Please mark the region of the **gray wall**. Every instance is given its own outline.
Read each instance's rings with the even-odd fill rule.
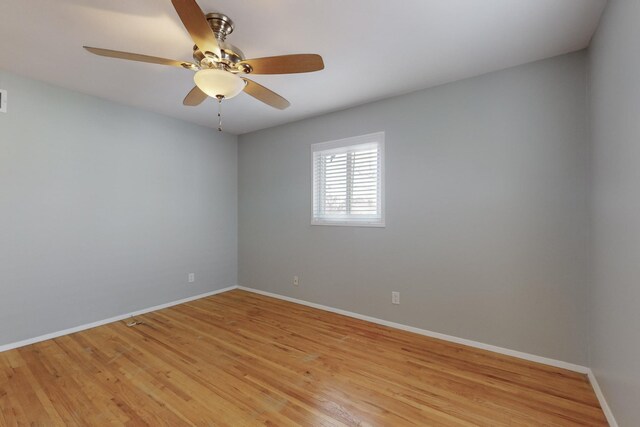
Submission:
[[[237,138],[208,129],[79,94],[0,71],[0,88],[8,89],[8,112],[0,115],[0,345],[83,324],[235,284],[237,271]],[[196,284],[187,284],[188,272],[196,272]]]
[[[619,424],[623,426],[637,426],[640,419],[640,170],[640,55],[638,51],[640,4],[637,0],[611,0],[608,4],[590,50],[590,80],[591,122],[594,158],[593,194],[594,230],[594,285],[591,293],[592,303],[590,346],[590,364]]]
[[[469,339],[581,364],[586,362],[586,315],[589,250],[588,180],[590,156],[587,131],[585,53],[581,52],[490,74],[282,126],[239,136],[239,284]],[[386,228],[311,226],[310,144],[379,131],[386,131]],[[401,306],[391,305],[391,290],[401,291]],[[292,287],[292,276],[300,275],[300,287]]]

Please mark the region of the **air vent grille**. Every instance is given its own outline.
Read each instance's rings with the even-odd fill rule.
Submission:
[[[0,89],[0,113],[6,113],[7,111],[7,91],[5,90]]]

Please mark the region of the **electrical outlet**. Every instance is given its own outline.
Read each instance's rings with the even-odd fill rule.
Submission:
[[[188,276],[188,283],[194,283],[195,281],[195,273],[189,273]]]
[[[298,286],[299,284],[299,280],[298,276],[294,276],[293,280],[293,284],[294,286]]]
[[[400,304],[400,293],[395,291],[393,291],[392,294],[392,304]]]

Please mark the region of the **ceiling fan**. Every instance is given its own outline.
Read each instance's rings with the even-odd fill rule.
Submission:
[[[193,48],[193,62],[180,61],[145,55],[99,48],[84,46],[86,50],[97,55],[122,59],[179,67],[196,72],[194,76],[195,87],[184,97],[183,104],[187,106],[196,106],[202,103],[208,96],[216,98],[220,104],[223,99],[231,99],[243,91],[249,95],[275,108],[282,110],[291,105],[286,99],[252,80],[240,75],[245,74],[286,74],[318,71],[324,68],[322,57],[316,54],[298,54],[246,59],[240,49],[225,41],[227,36],[233,32],[234,24],[229,17],[221,13],[210,13],[205,15],[195,0],[172,0],[172,4],[195,44]]]

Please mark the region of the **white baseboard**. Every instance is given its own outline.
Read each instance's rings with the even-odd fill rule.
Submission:
[[[611,427],[619,427],[614,417],[599,386],[595,376],[591,369],[587,367],[558,360],[509,349],[431,331],[384,320],[352,312],[273,293],[242,286],[237,286],[238,289],[319,309],[390,327],[430,337],[510,356],[576,372],[586,374],[593,388],[597,398],[608,422]]]
[[[597,381],[595,374],[589,368],[588,377],[590,382],[593,388],[597,398],[608,422],[611,427],[618,427],[618,425],[611,410]]]
[[[229,291],[237,288],[237,286],[231,286],[225,288],[197,295],[155,306],[124,314],[109,318],[63,330],[20,341],[3,345],[0,346],[0,352],[9,350],[21,347],[81,331],[114,322],[123,320],[132,317],[159,310],[198,299]]]
[[[315,308],[382,325],[434,338],[515,357],[526,360],[586,374],[592,386],[604,413],[611,427],[619,427],[607,403],[594,374],[590,368],[583,366],[483,343],[384,320],[348,311],[306,301],[273,293],[242,286],[230,286],[221,289],[162,304],[83,325],[0,346],[0,352],[6,351],[77,332],[151,312],[233,290],[238,289]]]
[[[225,292],[235,289],[239,289],[327,311],[418,334],[494,352],[569,370],[590,375],[596,381],[591,370],[587,367],[505,348],[431,331],[368,316],[315,303],[243,286],[230,286],[221,289],[162,304],[90,323],[8,344],[0,345],[0,352],[9,350],[99,326],[158,310]]]
[[[599,386],[595,376],[591,369],[587,367],[558,360],[509,349],[431,331],[384,320],[348,311],[306,301],[273,293],[242,286],[238,286],[238,289],[295,303],[355,318],[390,327],[434,338],[515,357],[522,359],[568,370],[584,374],[586,374],[592,386],[608,422],[611,427],[619,427],[614,417]]]
[[[519,358],[581,373],[586,375],[590,371],[588,367],[540,356],[500,347],[471,340],[448,335],[419,328],[380,319],[365,315],[293,298],[273,293],[242,286],[238,286],[239,289],[287,301],[335,313],[382,325],[430,337],[485,350]]]

